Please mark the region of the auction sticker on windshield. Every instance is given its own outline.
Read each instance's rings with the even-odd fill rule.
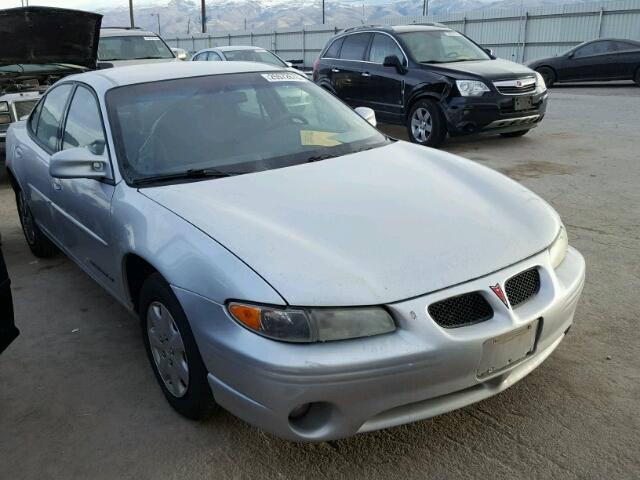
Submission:
[[[299,81],[301,82],[308,81],[296,73],[284,72],[279,72],[277,73],[267,73],[261,74],[263,78],[270,82],[293,81]]]

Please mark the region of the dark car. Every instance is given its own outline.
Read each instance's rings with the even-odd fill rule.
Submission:
[[[482,133],[498,133],[504,136],[515,137],[523,135],[539,124],[545,114],[547,94],[542,77],[528,67],[497,58],[464,35],[439,24],[378,27],[358,27],[345,30],[330,40],[314,64],[313,78],[316,83],[332,92],[351,106],[366,106],[375,110],[377,118],[383,123],[405,125],[410,141],[429,146],[438,146],[447,135],[454,136]]]
[[[1,249],[0,250],[0,353],[2,353],[13,340],[18,336],[19,332],[14,323],[13,307],[10,286],[10,281],[4,261]]]
[[[632,40],[620,39],[600,39],[583,43],[570,50],[563,55],[531,61],[527,65],[541,74],[548,87],[558,82],[634,80],[640,87],[640,42]]]

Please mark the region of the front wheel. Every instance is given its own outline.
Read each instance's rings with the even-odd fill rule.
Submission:
[[[431,147],[438,147],[445,140],[446,132],[445,118],[434,100],[427,99],[420,99],[412,106],[406,125],[408,135],[411,142]]]
[[[25,239],[30,249],[35,256],[42,258],[46,258],[54,256],[58,252],[57,248],[41,230],[36,223],[23,191],[19,189],[16,193],[16,202],[21,225]]]
[[[215,405],[207,380],[207,372],[187,319],[179,302],[168,284],[159,274],[155,272],[143,284],[140,295],[139,310],[143,339],[148,357],[157,380],[167,400],[173,408],[185,417],[195,420],[206,418]]]
[[[510,138],[519,137],[523,136],[529,132],[529,129],[525,129],[527,130],[522,130],[518,131],[501,133],[500,135],[504,137]]]
[[[543,78],[544,81],[547,88],[549,88],[554,84],[556,80],[556,76],[554,71],[550,68],[546,67],[540,67],[540,68],[536,70]]]
[[[634,79],[635,83],[639,86],[640,86],[640,66],[636,71]]]

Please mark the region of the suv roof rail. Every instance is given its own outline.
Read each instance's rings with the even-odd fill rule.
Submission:
[[[104,26],[100,28],[103,29],[115,29],[134,30],[141,30],[141,27],[121,26]]]
[[[368,25],[360,25],[352,27],[348,27],[348,28],[342,30],[342,33],[345,33],[355,31],[362,29],[377,28],[384,29],[388,29],[391,27],[384,25],[379,25],[372,24]]]

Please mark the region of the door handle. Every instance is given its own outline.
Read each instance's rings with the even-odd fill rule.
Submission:
[[[363,77],[371,77],[371,74],[368,72],[364,72],[360,75]]]
[[[331,72],[335,73],[339,73],[340,71],[340,70],[336,68],[332,68],[331,71]]]
[[[54,190],[58,191],[62,190],[62,185],[59,179],[52,179],[52,185]]]

